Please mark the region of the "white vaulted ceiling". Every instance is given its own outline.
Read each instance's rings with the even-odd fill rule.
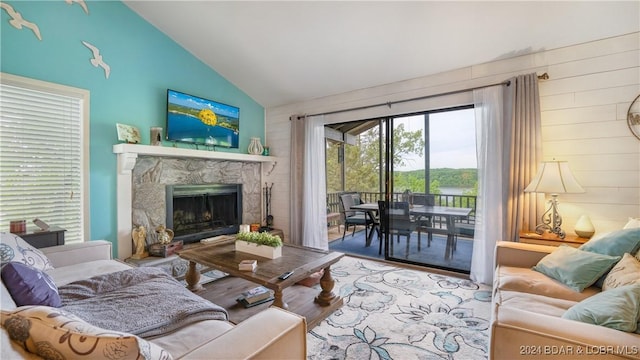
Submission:
[[[388,1],[365,2],[361,1],[334,2],[324,1],[247,2],[243,1],[152,1],[124,0],[126,5],[258,102],[267,108],[438,73],[481,63],[605,38],[640,31],[640,1],[570,1],[566,2],[536,1],[526,2]]]

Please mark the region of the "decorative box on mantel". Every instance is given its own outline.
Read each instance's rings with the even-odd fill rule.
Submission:
[[[260,245],[240,240],[235,240],[235,250],[237,251],[246,253],[271,259],[275,259],[282,256],[282,247],[273,247],[265,245]]]
[[[162,257],[168,257],[172,255],[183,248],[183,240],[171,242],[167,244],[156,243],[149,246],[149,253],[151,256]]]

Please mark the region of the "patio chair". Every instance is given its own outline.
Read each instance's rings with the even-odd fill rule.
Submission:
[[[388,232],[391,236],[395,234],[399,242],[400,236],[406,236],[406,246],[405,255],[408,256],[409,252],[410,240],[412,232],[416,230],[416,222],[411,220],[408,202],[391,202],[388,207],[386,201],[378,201],[380,221],[380,227],[381,233]],[[393,253],[393,242],[391,238],[389,244],[391,253]],[[420,240],[418,240],[418,251],[420,251]],[[380,246],[382,248],[382,240]]]
[[[434,222],[431,216],[422,216],[415,219],[416,223],[416,229],[418,233],[418,238],[419,244],[421,239],[421,233],[426,232],[428,236],[427,245],[429,248],[433,239],[434,226]],[[435,196],[428,194],[421,194],[415,193],[411,195],[411,204],[415,206],[425,205],[426,206],[435,206]]]
[[[344,220],[344,230],[342,238],[343,242],[348,228],[348,227],[353,225],[352,237],[355,234],[356,226],[365,226],[365,238],[368,237],[369,226],[373,226],[371,231],[373,231],[374,219],[371,219],[365,212],[350,210],[353,205],[360,202],[359,194],[355,193],[343,193],[339,195],[341,206],[341,210]]]
[[[452,250],[455,251],[457,246],[458,235],[470,239],[474,240],[475,230],[475,225],[469,222],[469,218],[465,217],[466,218],[460,218],[456,220],[455,225],[455,233],[453,242],[453,246]]]

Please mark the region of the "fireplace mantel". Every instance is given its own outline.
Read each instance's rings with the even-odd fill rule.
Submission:
[[[130,144],[115,144],[112,151],[117,157],[117,231],[118,243],[117,258],[124,259],[132,255],[131,229],[132,223],[132,173],[139,156],[146,156],[166,158],[193,159],[218,160],[236,162],[271,163],[271,168],[263,173],[269,175],[276,165],[278,158],[271,156],[254,155],[226,152],[199,150],[171,147]]]
[[[129,173],[133,168],[136,158],[140,155],[163,157],[184,158],[214,159],[231,161],[252,162],[271,162],[274,167],[277,162],[277,157],[236,153],[189,149],[183,148],[145,145],[131,144],[117,144],[113,146],[113,153],[118,154],[118,174],[124,174]]]

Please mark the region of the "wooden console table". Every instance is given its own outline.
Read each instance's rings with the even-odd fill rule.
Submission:
[[[575,235],[567,234],[564,239],[559,238],[554,234],[544,233],[541,235],[531,231],[524,231],[519,233],[519,241],[523,243],[546,245],[557,246],[564,244],[574,247],[579,247],[590,239],[585,238],[581,238]]]
[[[37,229],[31,229],[26,232],[14,234],[19,236],[28,243],[36,248],[41,248],[59,245],[64,245],[65,241],[64,237],[64,233],[66,230],[56,226],[50,226],[48,230],[45,231]]]

